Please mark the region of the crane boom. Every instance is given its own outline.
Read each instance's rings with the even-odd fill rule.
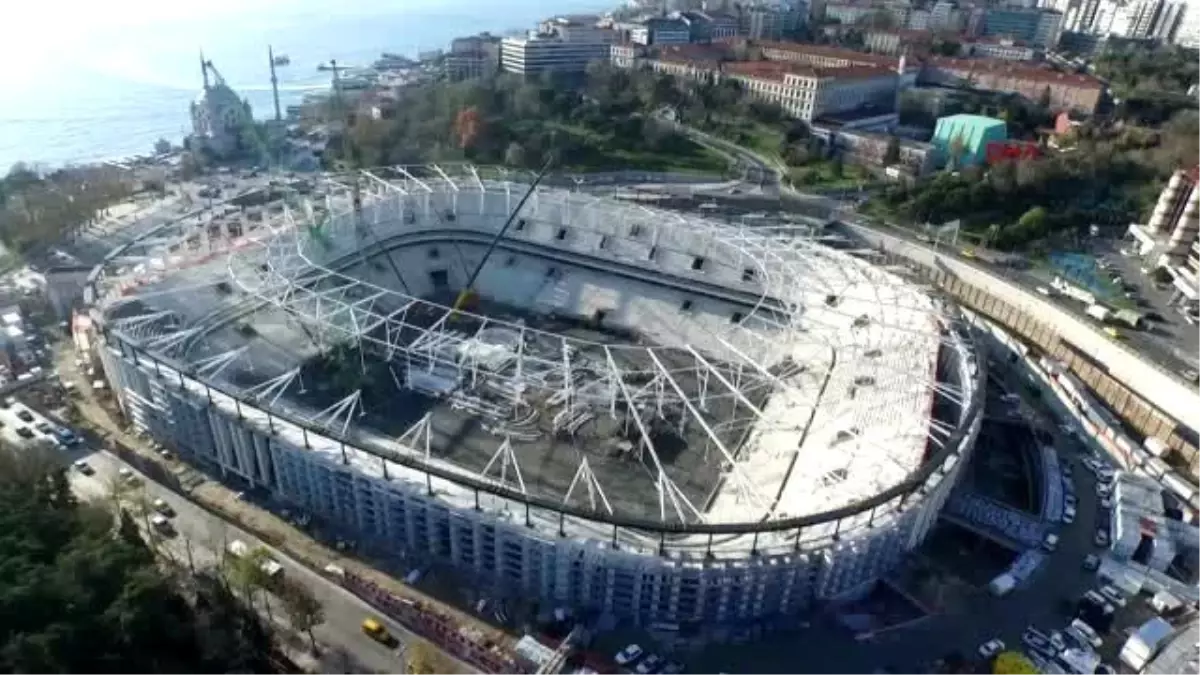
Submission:
[[[480,261],[468,278],[467,282],[457,298],[453,307],[454,312],[460,311],[474,295],[473,287],[479,275],[500,241],[504,236],[522,209],[529,198],[533,193],[552,165],[553,158],[549,158],[545,163],[500,230],[493,238]]]

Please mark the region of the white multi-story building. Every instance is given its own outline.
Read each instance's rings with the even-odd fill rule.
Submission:
[[[501,42],[500,61],[502,70],[523,75],[538,74],[544,72],[582,72],[591,61],[608,61],[610,45],[615,41],[615,32],[572,19],[557,19],[541,23],[539,30],[521,38],[506,38]]]
[[[930,23],[929,28],[932,30],[950,30],[954,31],[959,30],[963,27],[963,14],[957,7],[953,0],[940,0],[933,4],[930,10]]]
[[[1200,48],[1200,0],[1183,0],[1179,19],[1173,40],[1175,44],[1185,47],[1195,49]]]

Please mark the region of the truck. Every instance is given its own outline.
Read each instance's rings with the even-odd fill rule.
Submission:
[[[989,584],[989,590],[995,597],[1001,597],[1007,594],[1015,588],[1017,581],[1014,575],[1009,572],[1005,572],[994,578]]]
[[[1111,310],[1103,305],[1096,303],[1088,306],[1085,311],[1086,314],[1091,317],[1102,323],[1106,321],[1112,313]]]
[[[276,578],[284,571],[282,565],[265,554],[265,549],[257,549],[263,552],[259,561],[259,567],[269,580]],[[249,546],[243,542],[236,539],[228,543],[227,550],[230,555],[236,558],[243,558],[251,554],[251,550]]]

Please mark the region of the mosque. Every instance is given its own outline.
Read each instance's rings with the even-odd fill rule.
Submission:
[[[243,131],[253,120],[251,109],[248,103],[240,98],[226,82],[214,65],[200,55],[203,80],[203,92],[191,105],[192,134],[189,139],[189,146],[193,149],[205,151],[217,158],[230,158],[244,151],[242,145]]]

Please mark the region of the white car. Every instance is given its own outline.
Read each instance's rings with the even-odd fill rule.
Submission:
[[[1064,508],[1061,520],[1062,523],[1067,524],[1071,524],[1075,521],[1076,515],[1076,510],[1072,507],[1068,506]]]
[[[1041,545],[1042,549],[1048,552],[1053,552],[1056,550],[1059,539],[1058,535],[1054,533],[1047,533],[1044,538]]]
[[[1094,541],[1095,545],[1101,547],[1107,547],[1109,544],[1109,537],[1107,531],[1099,529],[1095,532]]]
[[[615,660],[617,664],[622,666],[631,664],[637,660],[643,655],[644,651],[638,644],[629,644],[615,655]]]
[[[1126,599],[1117,589],[1110,585],[1105,585],[1099,588],[1099,592],[1108,600],[1118,607],[1125,607],[1127,603]]]
[[[1005,646],[1004,642],[998,639],[993,639],[984,643],[978,648],[978,652],[981,658],[985,660],[990,659],[1000,652],[1004,650]]]

